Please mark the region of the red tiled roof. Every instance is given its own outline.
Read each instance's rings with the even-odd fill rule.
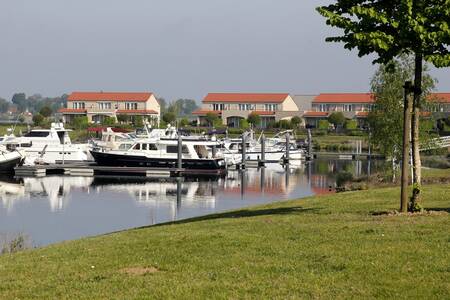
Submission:
[[[324,94],[320,94],[313,99],[313,103],[374,103],[375,101],[374,95],[371,93],[332,93],[334,94],[328,93],[322,93]]]
[[[430,96],[431,101],[437,102],[440,103],[450,103],[450,93],[432,93]]]
[[[66,108],[62,108],[58,110],[58,112],[63,113],[77,113],[81,114],[86,113],[86,109],[76,109]]]
[[[120,114],[158,114],[158,112],[154,110],[117,110],[117,113]]]
[[[320,112],[312,111],[308,111],[306,112],[305,112],[303,116],[308,117],[326,117],[328,116],[328,112]]]
[[[198,110],[193,111],[192,114],[197,115],[205,115],[209,113],[211,113],[219,115],[221,114],[221,111],[207,110],[198,109]]]
[[[209,93],[203,100],[204,103],[211,102],[222,102],[245,103],[281,103],[290,95],[287,93],[278,93],[280,94],[273,93],[243,93]]]
[[[367,117],[369,113],[370,112],[363,111],[359,111],[361,112],[356,112],[356,116],[359,117]]]
[[[146,92],[141,93],[129,92],[73,92],[68,96],[68,101],[126,101],[145,102],[151,97],[152,93]]]
[[[251,114],[264,115],[275,115],[275,111],[255,111],[251,112]]]

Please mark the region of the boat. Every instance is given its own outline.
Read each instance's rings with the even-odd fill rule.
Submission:
[[[24,161],[25,157],[24,153],[23,153],[19,151],[9,151],[5,149],[7,148],[1,147],[0,150],[0,173],[4,174],[8,174],[13,173],[15,167],[21,165]]]
[[[2,142],[6,149],[12,151],[16,150],[23,151],[27,158],[25,164],[44,163],[49,164],[59,162],[64,162],[85,161],[88,159],[87,154],[87,145],[78,145],[72,144],[68,133],[70,130],[64,128],[63,123],[52,123],[50,129],[34,129],[20,137],[11,136],[4,139]]]
[[[163,168],[177,168],[178,158],[178,139],[146,138],[144,139],[136,139],[129,148],[127,143],[121,144],[117,150],[90,150],[91,154],[98,165],[105,166],[132,167]],[[221,157],[220,153],[215,156],[208,152],[207,146],[216,145],[216,142],[204,140],[192,139],[182,139],[182,168],[187,169],[209,170],[223,172],[227,169],[225,159]]]

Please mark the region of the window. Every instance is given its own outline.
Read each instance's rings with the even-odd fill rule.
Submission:
[[[174,146],[167,146],[167,153],[178,153],[178,146],[176,145],[172,145]],[[189,151],[186,145],[182,145],[182,153],[188,154],[189,152]]]
[[[147,150],[147,144],[142,144],[142,150]]]
[[[239,104],[239,110],[243,110],[241,111],[248,110],[254,110],[255,108],[255,106],[251,104]]]
[[[351,104],[344,104],[343,109],[345,112],[349,112],[353,111],[353,105]]]
[[[225,110],[225,104],[221,103],[219,104],[215,103],[214,105],[213,103],[213,110]]]
[[[141,147],[139,143],[137,144],[132,148],[135,150],[140,150]]]
[[[125,103],[125,109],[128,110],[137,110],[138,105],[137,104],[136,102],[129,102]]]
[[[319,111],[322,112],[326,112],[327,110],[327,105],[325,104],[320,104],[319,107]]]
[[[278,109],[278,105],[276,104],[265,104],[265,110],[268,111],[277,111]]]
[[[47,131],[30,131],[30,132],[25,134],[24,136],[27,137],[45,137],[49,136],[49,132]]]
[[[72,105],[74,109],[85,109],[85,103],[83,102],[73,102]]]
[[[118,149],[121,150],[126,150],[130,149],[132,145],[131,144],[123,143],[125,144],[120,144],[120,145]]]
[[[112,106],[110,102],[99,102],[98,105],[99,109],[111,109]]]
[[[158,150],[155,144],[148,144],[148,150]]]

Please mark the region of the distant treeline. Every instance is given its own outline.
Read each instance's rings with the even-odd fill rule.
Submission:
[[[35,94],[27,97],[25,93],[15,93],[10,101],[5,100],[7,99],[0,98],[0,113],[4,113],[9,110],[14,111],[11,109],[13,106],[17,108],[17,112],[23,112],[28,111],[32,113],[39,112],[42,108],[47,107],[53,112],[55,112],[60,108],[64,107],[66,103],[68,95],[67,94],[57,97],[44,97],[39,94]]]

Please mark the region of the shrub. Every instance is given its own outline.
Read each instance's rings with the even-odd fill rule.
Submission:
[[[246,119],[241,119],[240,122],[240,128],[245,130],[249,128],[249,125]]]
[[[42,126],[44,124],[44,120],[45,120],[44,116],[39,113],[38,113],[34,115],[32,119],[35,126]]]
[[[88,117],[86,116],[75,116],[71,123],[75,130],[76,129],[80,130],[82,129],[86,129],[88,126]]]
[[[254,128],[255,127],[258,127],[260,125],[261,121],[261,117],[259,115],[255,113],[251,113],[248,117],[247,119],[248,123],[252,124]]]
[[[176,120],[176,116],[175,113],[171,112],[167,112],[163,114],[162,119],[166,124],[168,124],[172,123]]]
[[[337,187],[341,187],[345,185],[347,183],[353,180],[353,176],[352,173],[345,171],[343,171],[338,173],[336,179],[336,183]]]
[[[355,120],[347,120],[345,123],[345,128],[348,130],[353,130],[357,129],[357,121]]]
[[[328,130],[329,128],[329,124],[328,120],[319,120],[318,125],[318,129],[323,130]]]
[[[302,119],[298,116],[294,116],[294,118],[293,116],[291,120],[290,123],[291,121],[291,126],[294,128],[298,128],[302,122]]]
[[[328,122],[334,125],[336,129],[339,126],[344,124],[346,120],[344,114],[341,112],[334,112],[330,114],[328,118]]]
[[[116,124],[116,120],[115,117],[106,116],[103,118],[102,125],[108,126],[112,126]]]

